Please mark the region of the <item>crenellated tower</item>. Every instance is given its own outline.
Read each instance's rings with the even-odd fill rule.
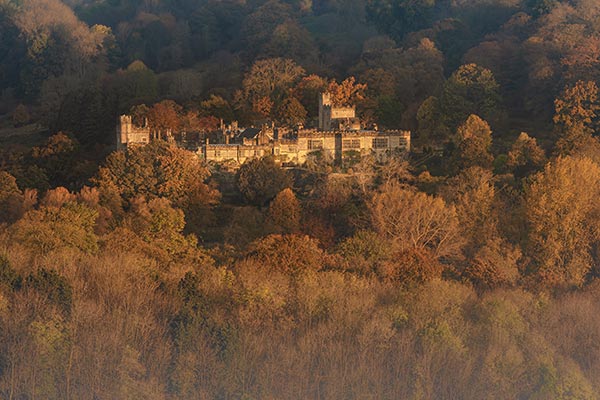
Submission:
[[[116,130],[117,150],[123,149],[131,145],[141,145],[149,143],[151,135],[150,129],[146,120],[143,127],[139,127],[134,124],[131,115],[121,115],[119,118]]]

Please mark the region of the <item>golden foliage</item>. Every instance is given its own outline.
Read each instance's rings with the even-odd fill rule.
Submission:
[[[267,220],[273,227],[277,233],[294,233],[298,231],[300,227],[301,210],[300,203],[290,188],[285,188],[271,201],[267,214]]]
[[[305,235],[290,234],[288,235],[276,235],[271,235],[259,240],[251,245],[248,257],[267,270],[274,270],[293,275],[298,275],[308,271],[317,271],[323,268],[327,262],[324,252],[320,249],[317,241]]]
[[[404,251],[412,248],[425,250],[431,253],[434,259],[459,257],[463,241],[461,237],[455,208],[446,204],[443,199],[404,188],[396,184],[384,186],[382,192],[375,194],[369,205],[372,224],[377,232],[390,240],[399,251]]]
[[[598,213],[597,199],[600,195],[600,167],[588,158],[563,157],[548,164],[543,172],[536,175],[527,189],[526,198],[526,213],[529,229],[526,247],[528,256],[532,258],[528,272],[546,286],[582,285],[587,274],[591,267],[591,246],[599,239],[596,224]]]

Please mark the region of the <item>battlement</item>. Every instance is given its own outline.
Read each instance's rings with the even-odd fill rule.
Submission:
[[[150,142],[151,135],[151,131],[146,121],[143,127],[138,127],[133,123],[132,116],[128,115],[121,115],[119,118],[116,133],[117,149],[122,149],[132,145],[142,145]]]

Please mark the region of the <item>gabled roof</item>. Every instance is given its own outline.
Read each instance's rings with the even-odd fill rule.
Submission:
[[[260,128],[247,128],[242,132],[241,132],[239,136],[246,139],[255,139],[261,130]]]

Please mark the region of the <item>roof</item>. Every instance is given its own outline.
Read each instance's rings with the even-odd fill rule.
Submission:
[[[247,128],[242,132],[240,133],[239,137],[241,137],[247,139],[252,139],[256,138],[258,134],[261,130],[260,128]]]

